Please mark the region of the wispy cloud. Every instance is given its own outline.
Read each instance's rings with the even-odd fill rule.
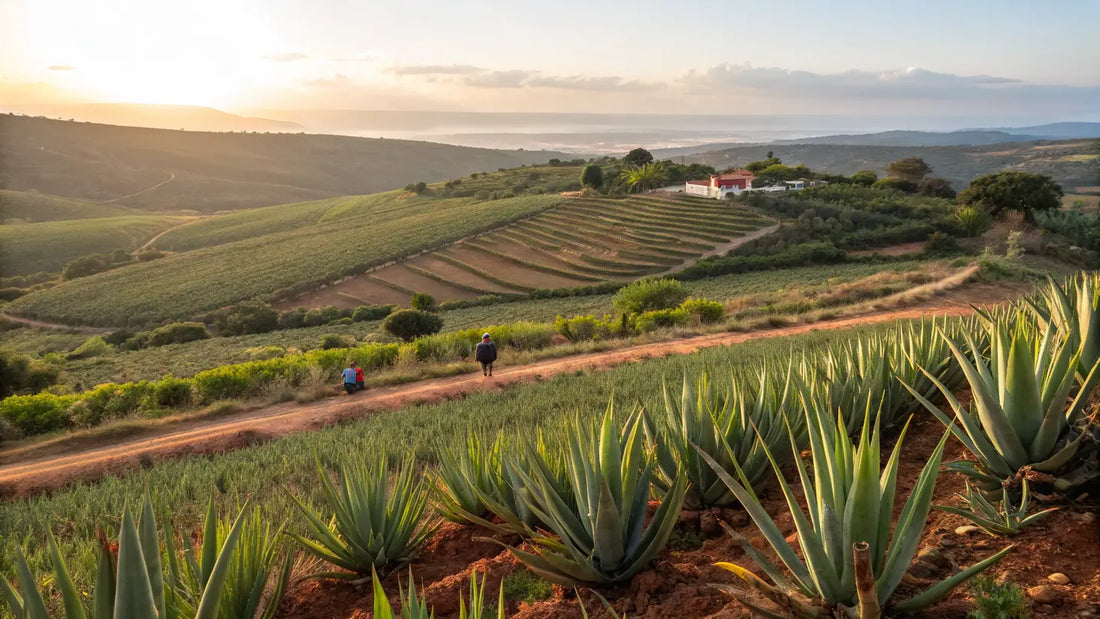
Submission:
[[[527,81],[526,85],[531,87],[594,91],[612,91],[631,92],[661,90],[668,86],[662,82],[645,82],[637,80],[629,80],[616,76],[591,77],[575,75],[576,76],[536,76]]]
[[[282,52],[266,55],[261,57],[262,59],[274,62],[278,62],[282,63],[287,62],[292,62],[309,58],[307,54],[299,52]]]
[[[77,67],[72,65],[65,64],[61,65],[50,65],[47,70],[54,71],[58,71],[62,72],[69,71],[76,71]]]
[[[471,65],[401,65],[392,68],[393,73],[403,76],[418,76],[461,75],[467,75],[485,72],[487,70]]]

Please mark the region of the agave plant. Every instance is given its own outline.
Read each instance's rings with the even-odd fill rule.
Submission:
[[[612,405],[603,416],[598,438],[578,420],[571,429],[567,461],[570,484],[561,488],[549,463],[537,452],[528,457],[529,470],[519,471],[527,493],[525,497],[529,508],[557,538],[541,534],[531,538],[536,551],[530,553],[510,546],[513,554],[533,572],[549,581],[567,586],[580,584],[605,585],[625,581],[649,564],[665,545],[677,521],[687,486],[687,476],[677,476],[663,498],[651,521],[646,526],[646,510],[655,476],[656,459],[645,450],[640,412],[631,415],[621,432],[617,432]]]
[[[1043,328],[1051,324],[1068,338],[1068,345],[1079,352],[1079,373],[1083,378],[1100,359],[1100,275],[1093,273],[1082,273],[1061,287],[1050,278],[1048,285],[1037,298],[1025,300]]]
[[[927,373],[953,410],[956,423],[926,398],[910,388],[916,398],[944,424],[976,458],[977,462],[951,462],[948,467],[971,477],[983,491],[996,491],[1004,484],[1015,485],[1019,478],[1030,476],[1038,480],[1052,479],[1055,490],[1064,492],[1097,476],[1098,470],[1093,463],[1077,456],[1083,442],[1091,433],[1084,423],[1086,405],[1100,378],[1100,363],[1092,365],[1068,407],[1067,401],[1077,385],[1076,376],[1081,353],[1058,335],[1055,325],[1048,323],[1038,335],[1025,317],[1017,313],[1014,319],[990,322],[990,353],[988,363],[973,339],[964,333],[971,354],[967,355],[950,337],[943,336],[967,379],[974,399],[969,411],[958,402],[949,388]]]
[[[124,511],[116,557],[105,535],[101,534],[96,578],[91,597],[94,618],[133,619],[216,619],[230,573],[233,557],[240,539],[248,506],[244,507],[218,549],[214,547],[212,567],[193,609],[182,609],[174,603],[171,590],[166,588],[162,569],[159,536],[151,502],[146,493],[139,520],[136,524],[129,511]],[[16,552],[19,592],[5,580],[0,579],[3,594],[12,613],[20,619],[50,619],[42,592],[37,589],[37,582],[20,550]],[[48,543],[56,584],[62,595],[65,619],[84,619],[88,616],[81,597],[58,550],[54,538],[49,533]]]
[[[261,513],[256,510],[243,520],[237,550],[234,554],[219,606],[218,618],[222,619],[255,618],[269,619],[274,616],[289,584],[295,554],[286,550],[281,542],[282,528],[275,530],[265,523]],[[172,536],[168,534],[168,569],[166,581],[171,593],[171,601],[183,615],[192,615],[215,567],[218,549],[223,545],[233,523],[217,518],[213,497],[208,505],[201,543],[197,546],[192,545],[188,536],[182,536],[182,560],[178,559]]]
[[[966,495],[960,497],[966,507],[942,506],[934,506],[938,510],[959,515],[969,520],[991,536],[1010,536],[1018,534],[1023,527],[1033,524],[1057,510],[1057,508],[1050,508],[1031,515],[1027,514],[1030,500],[1029,483],[1025,478],[1022,484],[1022,495],[1018,506],[1015,506],[1007,488],[1002,488],[1002,497],[999,503],[990,502],[982,493],[974,491],[968,482],[966,486]]]
[[[485,603],[485,586],[483,580],[479,586],[477,571],[472,571],[471,575],[469,601],[459,598],[459,619],[488,619],[489,613]],[[403,590],[399,592],[401,612],[400,619],[434,619],[434,611],[429,609],[425,600],[417,595],[411,571],[409,577],[409,587],[407,595]],[[397,619],[389,602],[376,572],[372,571],[374,619]],[[498,602],[494,616],[498,619],[505,619],[506,614],[502,581],[498,597]]]
[[[787,429],[784,420],[790,400],[792,380],[789,369],[783,382],[769,380],[767,368],[763,367],[755,383],[734,374],[724,392],[703,373],[694,385],[684,376],[680,400],[674,400],[665,384],[663,414],[656,421],[657,430],[645,427],[656,450],[664,488],[670,487],[678,476],[686,476],[690,482],[684,504],[692,509],[734,504],[736,499],[700,455],[696,447],[708,454],[728,472],[734,472],[732,462],[736,461],[752,484],[758,483],[771,468],[762,446],[766,445],[776,453],[789,455]]]
[[[823,404],[805,406],[813,472],[812,479],[802,461],[795,461],[808,508],[806,514],[773,458],[773,468],[794,520],[801,556],[794,549],[762,505],[742,472],[738,472],[739,481],[727,474],[719,464],[703,454],[744,507],[793,578],[787,578],[777,566],[732,529],[726,528],[771,579],[772,585],[742,566],[722,562],[717,565],[737,575],[747,586],[719,585],[754,610],[769,616],[778,616],[766,608],[771,603],[789,611],[794,617],[824,617],[839,616],[878,618],[887,606],[896,613],[919,609],[938,601],[954,587],[1000,559],[1008,548],[907,600],[895,603],[890,599],[914,557],[929,510],[942,453],[948,434],[944,435],[922,471],[895,524],[893,518],[897,472],[907,423],[885,467],[881,470],[880,423],[871,421],[870,408],[866,409],[858,444],[852,443],[842,419],[834,418]]]
[[[489,443],[471,435],[463,447],[443,449],[440,454],[440,466],[436,476],[435,489],[437,508],[441,515],[452,522],[493,527],[484,519],[490,512],[480,496],[496,494],[502,476],[501,465],[502,437],[498,436],[496,441]]]
[[[396,474],[393,486],[389,486],[389,471],[386,465],[386,456],[382,454],[372,462],[364,461],[342,467],[339,473],[340,482],[338,486],[328,476],[318,461],[317,466],[327,509],[324,514],[316,512],[294,497],[316,539],[290,534],[309,553],[349,572],[327,572],[315,575],[321,577],[354,579],[375,569],[384,573],[405,563],[420,549],[437,526],[433,520],[424,518],[429,489],[424,481],[414,481],[414,464],[410,456]]]

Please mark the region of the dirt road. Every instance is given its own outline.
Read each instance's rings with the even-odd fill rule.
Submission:
[[[972,284],[907,308],[866,315],[745,333],[717,333],[544,361],[521,366],[499,369],[491,381],[476,375],[464,375],[376,389],[360,395],[336,397],[304,405],[290,403],[264,407],[224,417],[190,420],[153,428],[137,436],[99,438],[31,446],[0,451],[0,497],[27,496],[75,482],[86,482],[164,459],[204,453],[220,453],[293,432],[318,429],[345,419],[363,416],[416,403],[429,403],[458,398],[473,392],[502,389],[510,385],[542,380],[556,375],[584,370],[600,370],[643,359],[691,353],[707,347],[734,345],[751,340],[788,336],[814,331],[843,329],[855,326],[932,315],[962,315],[972,313],[971,304],[984,305],[1013,300],[1019,293],[1018,288]]]

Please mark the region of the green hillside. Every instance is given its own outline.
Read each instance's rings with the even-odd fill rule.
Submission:
[[[30,191],[26,192],[0,189],[0,224],[22,223],[110,217],[136,214],[133,209],[115,205],[67,198]]]
[[[1078,187],[1100,185],[1100,153],[1097,149],[1097,140],[1072,140],[1056,142],[1021,142],[980,146],[893,146],[806,144],[777,144],[735,147],[688,155],[682,158],[689,163],[701,163],[720,168],[738,167],[765,158],[770,150],[787,165],[803,164],[816,171],[848,175],[867,168],[883,175],[889,163],[907,157],[920,157],[933,167],[933,175],[945,178],[958,190],[964,189],[974,177],[1004,170],[1011,170],[1050,175],[1068,191]],[[666,156],[658,150],[658,156]]]
[[[440,247],[469,235],[491,230],[555,206],[566,199],[558,195],[532,196],[483,201],[467,198],[435,199],[415,196],[403,199],[392,192],[387,200],[371,196],[366,202],[373,205],[332,222],[298,226],[288,230],[173,255],[152,262],[136,264],[70,282],[20,298],[5,308],[13,314],[50,319],[67,324],[87,324],[112,326],[152,324],[167,320],[184,319],[245,299],[293,287],[307,289],[425,249]]]
[[[181,218],[156,215],[128,215],[130,216],[20,224],[0,225],[0,262],[3,276],[22,275],[41,271],[58,272],[69,261],[92,254],[105,253],[118,249],[129,251],[136,249],[157,233],[180,222]]]
[[[463,147],[412,141],[309,134],[218,133],[151,129],[0,115],[0,144],[4,144],[4,165],[0,167],[0,186],[90,200],[120,199],[120,205],[151,210],[188,210],[212,212],[378,192],[420,181],[432,182],[474,173],[543,162],[562,154],[537,151],[506,151]]]

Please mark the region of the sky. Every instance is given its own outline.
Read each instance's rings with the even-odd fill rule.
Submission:
[[[854,2],[789,0],[782,3],[705,0],[557,1],[347,0],[0,0],[0,102],[10,104],[121,102],[203,105],[234,111],[317,109],[742,114],[985,114],[1100,121],[1100,0],[1029,2],[999,1]]]

